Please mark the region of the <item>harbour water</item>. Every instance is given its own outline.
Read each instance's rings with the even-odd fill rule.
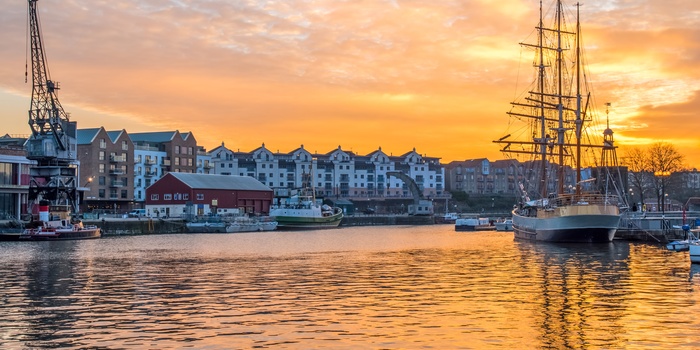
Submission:
[[[662,246],[624,242],[568,245],[514,241],[512,232],[455,232],[453,225],[356,227],[317,231],[222,234],[182,234],[116,237],[70,242],[0,242],[0,349],[52,348],[153,349],[331,348],[336,349],[379,348],[491,349],[557,348],[562,349],[604,348],[609,349],[700,348],[700,266],[691,265],[687,253],[669,252]]]

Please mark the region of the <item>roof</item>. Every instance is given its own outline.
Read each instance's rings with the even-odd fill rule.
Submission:
[[[76,140],[77,144],[82,145],[88,145],[92,143],[94,139],[101,129],[102,128],[89,128],[87,129],[78,129],[76,135]]]
[[[115,131],[107,131],[107,134],[111,141],[114,143],[117,141],[120,135],[126,131],[124,130],[117,130]]]
[[[235,190],[268,191],[272,191],[271,188],[263,184],[254,178],[249,176],[227,175],[204,174],[190,173],[171,172],[167,174],[174,177],[193,189],[212,189]]]
[[[166,142],[170,141],[174,138],[177,131],[168,131],[164,132],[154,132],[132,133],[131,132],[130,137],[133,142]]]

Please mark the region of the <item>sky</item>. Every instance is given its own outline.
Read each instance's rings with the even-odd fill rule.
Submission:
[[[531,54],[518,45],[532,34],[538,19],[539,0],[283,0],[39,0],[38,5],[50,77],[60,84],[59,100],[79,128],[105,127],[108,131],[126,129],[128,133],[176,130],[193,133],[199,144],[209,150],[224,142],[228,148],[247,152],[264,145],[273,152],[289,152],[303,145],[310,152],[327,153],[339,147],[363,156],[380,148],[389,155],[401,155],[414,149],[424,156],[441,158],[442,163],[475,158],[504,159],[493,141],[507,133],[510,103],[520,92],[522,71],[531,69]],[[700,43],[700,0],[588,0],[580,7],[585,50],[599,111],[609,101],[608,118],[620,151],[657,142],[671,142],[685,158],[686,168],[700,168]],[[25,83],[27,56],[27,1],[0,0],[0,107],[0,134],[29,135],[28,116],[32,79]]]

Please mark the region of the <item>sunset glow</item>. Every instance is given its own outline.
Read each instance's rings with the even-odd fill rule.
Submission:
[[[303,144],[309,151],[324,153],[339,147],[364,155],[381,147],[388,154],[400,155],[413,149],[427,156],[442,158],[442,162],[485,157],[494,160],[504,158],[492,141],[501,137],[508,126],[509,103],[526,83],[517,79],[530,69],[532,57],[517,44],[532,33],[537,23],[539,0],[443,0],[366,0],[248,1],[158,0],[70,1],[40,0],[38,6],[51,78],[61,83],[60,101],[80,128],[126,129],[129,133],[172,130],[192,131],[200,146],[210,149],[224,142],[232,150],[251,151],[264,143],[272,151],[288,152]],[[661,141],[672,143],[685,156],[687,168],[700,168],[700,119],[695,114],[700,108],[700,44],[700,2],[687,0],[642,0],[631,2],[588,1],[581,8],[585,50],[599,112],[605,114],[605,102],[611,102],[609,116],[618,146],[640,146]],[[1,0],[0,29],[4,36],[0,51],[0,115],[4,122],[0,134],[30,134],[27,119],[31,79],[25,84],[27,1]]]

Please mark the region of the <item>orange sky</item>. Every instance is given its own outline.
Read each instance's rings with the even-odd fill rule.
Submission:
[[[353,0],[257,1],[197,0],[38,1],[50,76],[61,84],[60,101],[81,129],[102,126],[109,130],[125,128],[128,132],[176,130],[193,132],[199,143],[209,150],[224,141],[229,148],[249,151],[264,143],[270,150],[288,152],[303,144],[309,151],[326,152],[339,147],[364,155],[380,147],[387,153],[397,155],[415,148],[419,153],[449,161],[485,157],[493,160],[504,158],[492,142],[507,131],[509,103],[517,93],[519,70],[530,70],[531,55],[517,45],[531,34],[537,21],[538,0]],[[659,141],[672,142],[684,156],[689,168],[700,168],[700,118],[694,116],[700,107],[700,0],[661,0],[612,1],[592,0],[581,6],[585,48],[599,109],[611,101],[610,118],[618,146],[637,146]],[[4,122],[0,133],[28,134],[27,115],[31,87],[25,83],[27,1],[0,0],[0,33],[4,33],[0,51],[0,115]]]

